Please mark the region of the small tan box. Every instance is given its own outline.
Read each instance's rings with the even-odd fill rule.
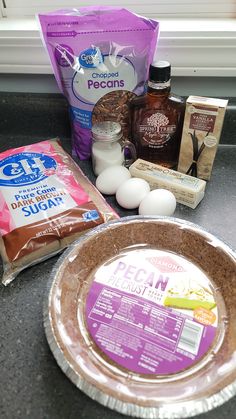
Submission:
[[[178,166],[178,171],[190,175],[206,180],[209,180],[211,175],[212,169],[223,125],[224,118],[228,100],[219,99],[194,96],[189,96],[187,100],[180,150]]]

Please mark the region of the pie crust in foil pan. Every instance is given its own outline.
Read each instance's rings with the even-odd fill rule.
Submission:
[[[59,259],[51,274],[44,310],[44,321],[47,340],[58,364],[71,381],[81,390],[96,401],[123,414],[143,418],[184,418],[206,412],[222,404],[236,394],[236,254],[226,244],[198,226],[180,219],[168,217],[149,217],[133,216],[104,224],[87,233],[68,248]],[[145,287],[140,283],[145,276]],[[159,279],[153,282],[158,271]],[[179,285],[181,297],[177,294]],[[183,328],[190,325],[192,329]]]

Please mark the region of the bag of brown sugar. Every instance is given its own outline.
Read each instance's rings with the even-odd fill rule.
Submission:
[[[5,286],[12,281],[20,271],[27,267],[50,257],[66,247],[85,231],[97,225],[118,217],[97,190],[83,174],[80,169],[70,156],[64,151],[58,140],[49,140],[6,151],[0,154],[0,250],[3,261],[4,271],[2,282]]]

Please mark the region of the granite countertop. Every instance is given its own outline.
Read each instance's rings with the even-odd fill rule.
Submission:
[[[0,286],[0,364],[1,368],[0,381],[0,418],[7,419],[76,419],[105,418],[109,419],[128,418],[103,406],[92,400],[76,388],[63,373],[57,365],[46,341],[43,325],[42,306],[50,273],[58,258],[57,256],[25,270],[7,287]],[[236,188],[235,184],[236,176],[236,138],[231,124],[228,122],[233,138],[226,142],[224,138],[218,150],[211,179],[207,186],[205,197],[199,206],[194,210],[178,204],[176,209],[175,216],[195,223],[205,228],[236,250]],[[9,148],[28,144],[61,134],[62,142],[65,149],[70,153],[70,141],[68,133],[48,126],[48,131],[44,125],[43,132],[34,128],[29,129],[23,117],[19,122],[26,127],[24,131],[10,124],[9,112],[5,109],[5,123],[0,123],[0,152]],[[236,401],[236,396],[223,405],[207,413],[194,417],[198,419],[235,419]],[[116,205],[114,197],[107,199],[121,216],[134,215],[137,211],[124,211]],[[87,176],[94,182],[90,161],[78,163]],[[14,106],[14,111],[11,115],[17,121],[17,112]],[[231,114],[227,121],[235,121]]]

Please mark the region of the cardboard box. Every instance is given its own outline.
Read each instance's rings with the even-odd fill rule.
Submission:
[[[149,183],[151,190],[162,188],[167,189],[175,195],[176,201],[194,209],[199,203],[203,199],[205,190],[206,182],[203,180],[192,177],[181,173],[160,165],[140,159],[138,159],[130,166],[129,170],[132,176],[144,179]]]
[[[209,180],[211,175],[213,165],[223,126],[224,118],[228,100],[201,97],[197,96],[190,96],[187,100],[180,150],[178,166],[178,171],[190,175],[206,180]]]

